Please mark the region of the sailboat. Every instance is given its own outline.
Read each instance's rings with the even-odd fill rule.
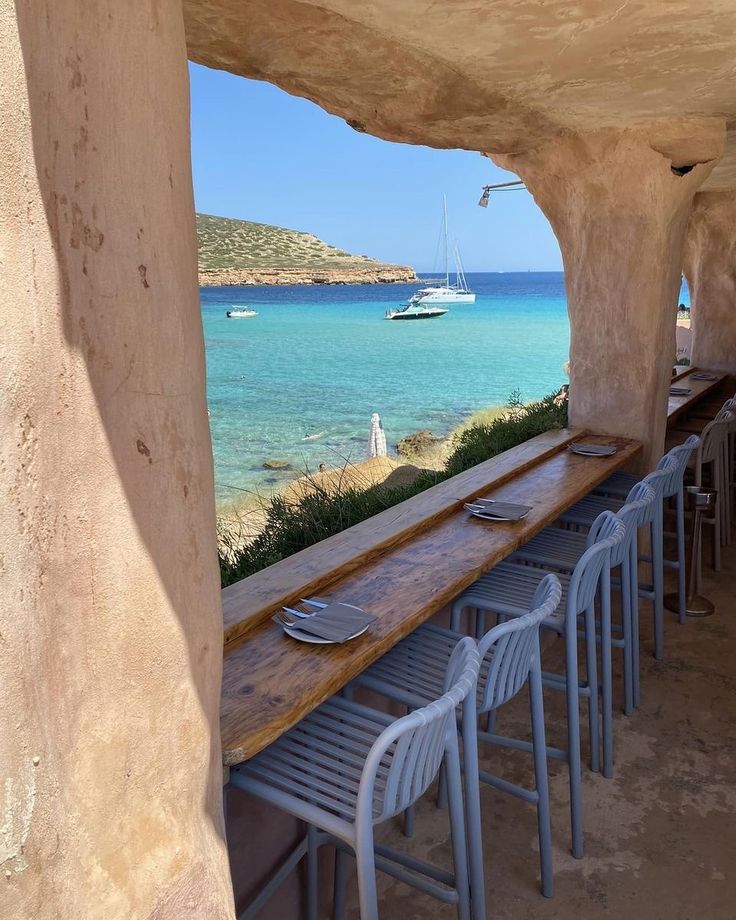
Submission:
[[[476,295],[468,287],[457,243],[454,244],[455,270],[455,284],[450,284],[447,205],[446,198],[443,194],[444,265],[445,284],[431,285],[423,288],[414,293],[409,300],[409,305],[418,304],[425,306],[433,306],[439,304],[475,304]]]

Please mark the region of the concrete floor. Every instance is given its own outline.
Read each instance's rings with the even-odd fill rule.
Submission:
[[[577,862],[569,853],[568,786],[563,764],[551,764],[555,881],[555,898],[545,899],[539,893],[535,814],[531,806],[484,786],[482,792],[488,916],[500,920],[534,917],[540,920],[592,920],[627,917],[656,920],[734,920],[736,914],[736,547],[727,550],[720,575],[705,572],[704,593],[716,603],[717,613],[708,619],[690,620],[683,627],[667,612],[665,660],[657,663],[651,656],[651,619],[648,605],[642,602],[642,707],[628,719],[618,709],[615,720],[615,777],[609,781],[585,769],[583,774],[586,842],[586,858]],[[418,809],[415,838],[407,842],[396,824],[379,837],[447,867],[450,863],[446,816],[427,796]],[[456,917],[455,909],[379,874],[381,920]],[[492,748],[481,755],[485,768],[518,781],[531,781],[530,767],[524,755]],[[519,695],[499,717],[499,731],[527,736],[526,694]],[[563,696],[549,692],[546,699],[549,734],[553,743],[564,725]],[[558,640],[544,654],[544,666],[550,669],[561,663],[562,646]],[[348,917],[358,918],[354,885]]]

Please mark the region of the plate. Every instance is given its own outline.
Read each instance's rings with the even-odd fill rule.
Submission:
[[[485,521],[496,522],[517,522],[522,520],[530,513],[527,511],[517,517],[512,518],[489,514],[486,512],[467,509],[470,514]]]
[[[586,449],[586,445],[581,445],[571,444],[567,450],[577,455],[589,457],[606,457],[613,456],[617,451],[617,447],[602,445],[595,445],[593,449]]]
[[[284,625],[282,626],[284,633],[297,640],[308,644],[344,644],[364,634],[368,629],[371,624],[367,624],[357,632],[347,638],[341,643],[332,640],[328,640],[317,636],[309,634],[298,629],[293,629]]]

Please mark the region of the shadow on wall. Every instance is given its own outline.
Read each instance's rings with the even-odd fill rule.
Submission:
[[[26,657],[35,671],[34,700],[27,708],[28,738],[48,750],[27,845],[29,863],[45,852],[51,828],[61,842],[46,880],[51,913],[65,914],[71,902],[104,911],[112,904],[130,916],[232,918],[233,912],[222,816],[219,705],[222,662],[222,632],[211,447],[205,400],[204,354],[197,284],[197,256],[189,145],[187,61],[181,6],[176,0],[145,0],[122,13],[111,3],[16,4],[29,99],[34,151],[14,150],[28,180],[14,191],[21,216],[18,255],[35,287],[25,298],[17,360],[17,417],[26,410],[37,448],[20,501],[28,514],[17,545],[27,553],[37,532],[36,551],[28,554],[29,589]]]

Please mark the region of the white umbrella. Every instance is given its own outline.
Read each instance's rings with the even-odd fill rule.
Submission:
[[[378,413],[373,413],[371,417],[371,425],[369,434],[368,449],[369,457],[383,456],[387,455],[387,450],[386,437],[380,417]]]

